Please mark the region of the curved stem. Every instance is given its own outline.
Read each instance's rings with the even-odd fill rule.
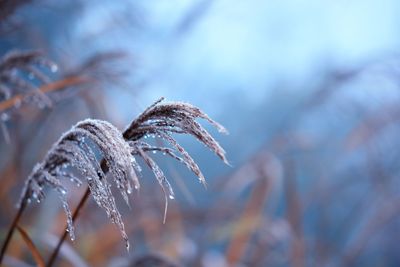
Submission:
[[[57,257],[62,245],[66,238],[68,234],[67,230],[67,226],[66,226],[63,234],[60,238],[57,245],[54,250],[50,257],[48,262],[46,265],[46,267],[51,267],[54,263]],[[79,215],[80,210],[82,209],[88,198],[90,194],[90,191],[88,187],[85,192],[73,214],[72,218],[72,222],[75,223]]]
[[[1,249],[0,256],[0,264],[1,264],[4,257],[6,251],[9,245],[14,232],[22,215],[22,214],[25,209],[27,203],[26,201],[26,197],[24,197],[24,199],[22,201],[18,211],[15,217],[14,218],[12,223],[9,229],[5,240]]]

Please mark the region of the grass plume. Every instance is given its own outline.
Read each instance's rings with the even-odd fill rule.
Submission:
[[[227,132],[222,126],[213,120],[198,108],[189,104],[180,102],[161,103],[165,98],[161,98],[143,112],[122,132],[106,121],[88,119],[78,123],[62,136],[51,148],[42,162],[36,165],[26,181],[26,185],[22,193],[18,215],[9,232],[10,238],[24,208],[33,200],[42,201],[45,196],[44,192],[45,188],[57,191],[67,216],[67,226],[66,231],[70,233],[71,240],[75,238],[73,225],[79,211],[90,194],[86,192],[76,212],[72,215],[68,203],[65,182],[70,180],[78,186],[86,182],[88,191],[99,207],[105,211],[112,223],[116,224],[128,249],[129,243],[122,219],[111,190],[111,184],[109,180],[111,178],[128,205],[128,195],[135,189],[140,189],[139,176],[141,169],[136,158],[142,158],[147,166],[151,169],[165,194],[165,213],[167,208],[168,199],[174,199],[174,192],[167,178],[161,169],[150,155],[152,151],[160,151],[181,162],[196,175],[201,183],[205,185],[205,179],[198,166],[189,154],[176,140],[172,135],[177,134],[192,135],[212,151],[226,163],[228,163],[223,149],[219,144],[200,124],[197,119],[205,119],[223,133]],[[156,136],[171,145],[168,147],[153,146],[145,140],[150,136]],[[3,246],[1,257],[3,256],[9,240]],[[55,260],[53,255],[48,266]]]

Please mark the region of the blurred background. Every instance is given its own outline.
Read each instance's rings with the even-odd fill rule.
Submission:
[[[133,197],[131,209],[123,208],[122,213],[132,247],[128,254],[116,227],[109,223],[105,213],[91,200],[76,224],[76,240],[65,243],[56,266],[356,266],[400,266],[398,243],[400,239],[400,2],[395,0],[307,1],[148,0],[124,1],[0,0],[0,53],[3,59],[12,51],[41,51],[38,68],[44,76],[29,69],[15,81],[0,78],[0,115],[2,130],[0,137],[0,235],[2,241],[17,210],[16,206],[23,184],[36,162],[40,162],[53,143],[76,122],[89,117],[107,120],[122,129],[149,105],[162,96],[171,101],[185,101],[198,106],[230,131],[226,137],[210,129],[226,150],[231,167],[225,165],[191,137],[179,139],[195,159],[207,178],[208,188],[204,190],[192,173],[173,161],[157,154],[156,158],[173,183],[177,196],[169,205],[167,220],[163,225],[164,197],[151,173],[144,172],[141,191]],[[52,251],[65,224],[65,216],[60,202],[50,191],[43,203],[30,205],[21,223],[45,258]],[[20,236],[15,234],[7,254],[7,266],[33,266],[34,261]],[[25,92],[16,90],[15,84],[44,91],[43,95],[30,98],[12,98]],[[75,187],[71,192],[70,203],[74,208],[84,191]]]

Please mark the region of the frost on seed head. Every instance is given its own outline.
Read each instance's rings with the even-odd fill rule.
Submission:
[[[187,151],[171,136],[174,134],[181,134],[193,136],[211,150],[227,164],[229,164],[226,158],[224,149],[218,143],[196,120],[199,118],[207,121],[216,128],[220,133],[227,133],[226,129],[212,119],[198,108],[190,104],[181,102],[175,102],[160,104],[164,99],[163,97],[148,108],[132,122],[124,132],[124,137],[129,143],[132,148],[132,155],[137,155],[143,158],[145,162],[155,175],[165,195],[165,204],[164,223],[166,214],[168,199],[174,199],[174,194],[169,182],[162,171],[146,152],[154,152],[159,151],[166,155],[168,155],[182,163],[198,177],[201,184],[206,185],[205,178],[197,164]],[[152,146],[142,139],[147,139],[148,136],[157,137],[165,141],[170,147]]]
[[[124,200],[128,203],[128,196],[132,191],[132,187],[138,190],[140,186],[137,174],[142,170],[135,158],[140,157],[153,173],[162,189],[165,195],[165,202],[164,223],[166,216],[168,199],[174,199],[174,192],[169,181],[162,170],[150,155],[158,151],[182,163],[197,176],[200,182],[205,185],[205,178],[194,159],[188,153],[176,140],[172,135],[183,134],[193,136],[211,150],[228,165],[224,150],[214,138],[195,120],[199,118],[204,119],[213,125],[221,132],[226,133],[225,129],[219,124],[210,118],[198,108],[186,103],[176,102],[161,104],[162,98],[148,108],[133,121],[126,130],[122,133],[108,122],[88,119],[80,122],[62,136],[53,146],[47,154],[43,162],[36,165],[28,178],[20,203],[25,204],[34,199],[40,202],[44,197],[44,188],[48,187],[57,191],[67,216],[68,230],[72,239],[74,239],[73,221],[66,197],[67,191],[64,185],[64,180],[71,180],[78,186],[82,183],[81,179],[69,173],[70,168],[75,168],[86,182],[95,201],[107,214],[111,221],[117,225],[128,248],[129,245],[123,222],[111,190],[110,177],[118,188]],[[164,140],[167,146],[154,146],[145,140],[150,136]],[[99,155],[95,152],[100,152],[101,160]]]
[[[67,216],[68,228],[71,238],[74,239],[74,233],[71,214],[65,195],[66,189],[61,183],[66,180],[71,180],[71,176],[66,174],[66,168],[70,166],[78,170],[80,174],[86,181],[96,202],[107,214],[111,221],[118,226],[124,239],[127,240],[121,216],[116,206],[114,197],[110,189],[111,185],[104,174],[108,171],[124,199],[128,204],[128,195],[132,189],[131,181],[137,189],[139,185],[137,177],[132,167],[130,149],[129,145],[125,142],[119,130],[107,122],[98,120],[92,120],[88,119],[80,122],[62,136],[50,150],[42,163],[36,165],[29,177],[23,195],[22,201],[32,199],[40,200],[44,197],[43,188],[47,186],[54,189],[58,192]],[[102,161],[97,160],[95,148],[99,150],[103,159]],[[72,179],[79,186],[82,181],[74,176]],[[89,144],[92,142],[95,146]]]
[[[227,134],[227,130],[221,125],[213,120],[198,108],[187,103],[179,102],[174,102],[162,104],[159,103],[164,100],[162,98],[144,111],[138,118],[131,123],[129,127],[125,130],[124,135],[125,139],[135,141],[147,135],[155,135],[165,140],[169,143],[181,153],[186,154],[182,147],[176,146],[176,141],[169,135],[174,134],[180,134],[191,135],[206,146],[222,159],[228,165],[224,150],[219,144],[196,120],[199,118],[204,119],[217,128],[219,132]]]

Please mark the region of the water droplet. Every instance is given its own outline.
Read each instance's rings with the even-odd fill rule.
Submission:
[[[10,118],[10,116],[6,113],[2,113],[0,117],[2,121],[8,121]]]
[[[152,153],[155,154],[158,152],[155,150],[153,150]]]
[[[135,185],[134,188],[137,190],[140,188],[139,185]]]
[[[55,73],[56,72],[58,71],[58,66],[55,64],[51,64],[50,68],[51,72]]]
[[[175,196],[171,194],[170,196],[169,194],[169,198],[172,200],[175,199]]]

